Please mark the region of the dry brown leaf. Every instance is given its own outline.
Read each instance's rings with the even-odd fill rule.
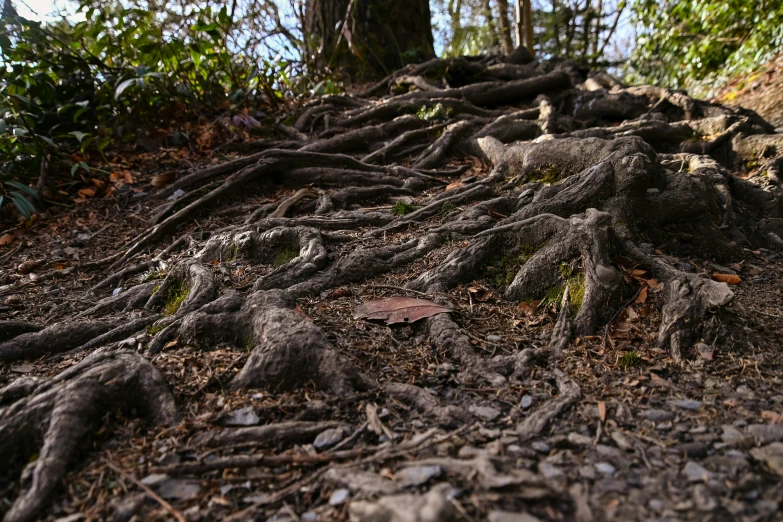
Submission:
[[[631,276],[635,278],[639,278],[645,274],[647,273],[647,271],[642,269],[635,269],[631,271]]]
[[[78,190],[78,195],[79,193],[80,198],[84,199],[93,197],[94,196],[96,192],[94,188],[90,187],[86,187]]]
[[[773,411],[767,410],[763,410],[761,413],[761,418],[768,421],[773,424],[783,424],[783,416],[779,413]]]
[[[536,312],[540,301],[534,300],[529,302],[523,301],[518,304],[518,309],[522,314],[527,315],[531,315]]]
[[[488,214],[492,217],[496,219],[506,219],[508,216],[501,214],[492,210],[488,210]]]
[[[599,401],[598,404],[598,408],[599,418],[601,422],[605,422],[606,420],[606,405],[604,401]]]
[[[175,173],[171,172],[163,173],[154,176],[151,181],[151,184],[156,187],[163,187],[172,183],[175,181],[176,177]]]
[[[642,304],[646,303],[648,295],[648,289],[645,285],[640,291],[635,301],[636,304]]]
[[[446,186],[445,190],[447,191],[464,187],[464,183],[463,183],[459,181],[455,181]]]
[[[2,236],[0,236],[0,245],[6,245],[10,244],[14,241],[15,237],[11,234],[6,233]]]
[[[388,324],[403,323],[411,323],[441,313],[450,313],[452,310],[428,300],[397,296],[372,300],[356,307],[354,311],[354,319],[383,320]]]
[[[733,285],[738,285],[741,281],[741,277],[735,274],[713,273],[713,278],[717,281],[722,282]]]

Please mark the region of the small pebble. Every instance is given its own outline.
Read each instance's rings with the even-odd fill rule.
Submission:
[[[613,475],[616,471],[615,467],[608,463],[600,462],[595,464],[595,468],[600,472],[606,475]]]
[[[524,395],[521,399],[520,403],[520,407],[524,409],[528,409],[532,406],[533,402],[533,397],[529,395]]]
[[[348,489],[342,488],[334,491],[331,495],[329,499],[329,505],[335,506],[340,505],[344,503],[348,500],[350,494]]]

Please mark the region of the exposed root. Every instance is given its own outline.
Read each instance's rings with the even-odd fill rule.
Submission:
[[[0,361],[8,362],[23,359],[30,359],[46,355],[50,355],[66,351],[80,346],[96,337],[121,325],[125,321],[113,319],[101,321],[66,321],[54,324],[39,331],[24,333],[0,344]]]
[[[517,430],[520,441],[527,441],[541,433],[544,428],[560,413],[579,399],[581,395],[580,387],[569,377],[560,370],[555,370],[554,374],[559,392],[557,397],[548,401],[531,414],[522,422],[518,425]]]
[[[38,384],[26,390],[29,395],[0,410],[0,465],[7,470],[24,464],[42,440],[38,458],[26,466],[22,474],[22,491],[4,517],[5,522],[21,522],[35,520],[59,485],[72,459],[82,445],[85,437],[92,433],[104,414],[119,408],[128,412],[136,408],[153,423],[171,425],[179,421],[175,406],[164,380],[149,362],[132,353],[119,352],[97,354],[70,368],[50,381]]]

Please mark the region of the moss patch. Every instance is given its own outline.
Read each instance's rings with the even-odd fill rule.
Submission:
[[[640,357],[637,352],[633,351],[625,353],[620,357],[619,356],[617,363],[620,368],[626,369],[640,365],[642,361]]]
[[[453,114],[454,110],[450,107],[446,108],[440,103],[439,103],[431,107],[421,107],[417,112],[417,117],[422,120],[429,121],[437,121],[449,119]]]
[[[183,283],[175,279],[167,291],[163,303],[163,316],[170,316],[176,313],[188,295],[189,291],[188,287]]]
[[[507,251],[501,251],[496,253],[487,260],[487,267],[485,271],[484,278],[497,287],[505,288],[509,286],[522,266],[543,246],[518,245]]]
[[[276,251],[272,260],[272,266],[276,269],[299,256],[300,248],[298,241],[294,241]]]
[[[157,334],[163,330],[165,326],[161,325],[151,325],[146,328],[146,333],[151,336],[153,336]]]
[[[398,201],[392,209],[392,213],[399,215],[405,215],[415,211],[419,209],[419,206],[413,205],[400,201]]]
[[[547,184],[552,184],[556,183],[562,179],[562,173],[560,169],[552,165],[540,167],[529,174],[527,178],[528,182],[535,182]]]
[[[560,264],[559,270],[563,283],[549,289],[541,299],[540,306],[545,307],[552,305],[559,306],[562,301],[566,286],[568,286],[570,302],[569,307],[572,316],[575,316],[580,310],[584,300],[585,294],[585,278],[582,271],[567,264]]]

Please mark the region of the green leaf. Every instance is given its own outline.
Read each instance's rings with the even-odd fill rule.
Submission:
[[[69,134],[73,136],[81,143],[85,137],[86,137],[90,135],[87,133],[82,132],[78,131],[71,131]]]
[[[137,79],[129,79],[124,81],[118,85],[115,91],[115,100],[118,100],[124,91],[129,87],[137,83]]]
[[[29,220],[35,212],[35,207],[18,192],[12,192],[10,196],[12,201],[17,208],[24,217],[25,219]]]
[[[11,180],[6,182],[6,184],[19,190],[21,190],[34,197],[37,199],[40,199],[40,194],[33,188],[16,181]]]
[[[14,127],[11,133],[15,136],[24,136],[28,134],[29,132],[28,130],[20,127]]]

